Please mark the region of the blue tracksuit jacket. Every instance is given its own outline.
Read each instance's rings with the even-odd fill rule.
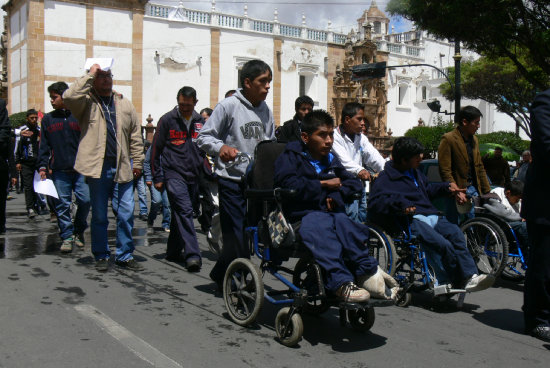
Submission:
[[[45,115],[42,120],[41,136],[39,149],[38,162],[38,168],[49,168],[55,171],[60,170],[74,170],[74,166],[80,138],[81,132],[77,119],[73,116],[69,110],[63,110],[55,110]]]

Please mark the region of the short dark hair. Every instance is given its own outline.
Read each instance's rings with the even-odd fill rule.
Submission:
[[[473,106],[466,106],[461,108],[457,115],[458,123],[460,126],[465,118],[466,122],[470,122],[474,120],[483,116],[480,110],[477,108]]]
[[[26,118],[27,117],[31,115],[36,115],[39,113],[36,110],[31,108],[32,109],[27,110],[26,114]]]
[[[295,111],[298,111],[300,107],[304,104],[308,104],[312,106],[313,108],[314,104],[313,99],[306,95],[298,97],[295,101]]]
[[[240,82],[243,89],[245,85],[244,80],[248,79],[252,81],[262,74],[268,71],[271,76],[273,74],[271,69],[268,64],[263,61],[258,59],[253,59],[255,60],[250,60],[244,64],[241,71]]]
[[[357,102],[350,102],[345,104],[342,110],[341,123],[345,123],[345,118],[348,117],[352,118],[353,117],[357,114],[358,110],[363,110],[364,112],[365,107],[364,105]]]
[[[400,163],[402,159],[408,160],[417,155],[423,153],[425,149],[423,145],[415,138],[411,137],[400,137],[394,142],[392,150],[392,157],[395,162]]]
[[[196,99],[196,90],[192,87],[188,86],[184,86],[178,91],[177,95],[177,99],[179,99],[180,96],[187,97],[192,97],[195,101]]]
[[[204,112],[210,117],[213,111],[212,109],[207,107],[208,108],[203,108],[200,112],[201,116],[203,113]]]
[[[513,195],[522,195],[523,193],[524,188],[524,184],[522,181],[518,180],[512,180],[512,181],[506,184],[505,185],[505,190],[510,190],[510,194]]]
[[[495,152],[497,150],[503,151],[502,147],[499,147],[498,146],[494,147]]]
[[[66,91],[69,87],[66,83],[62,81],[59,81],[54,83],[47,88],[48,92],[49,93],[53,93],[57,94],[61,96],[63,95],[64,91]]]
[[[226,92],[224,97],[226,98],[231,96],[236,93],[236,90],[234,89],[230,89],[232,90],[229,90]]]
[[[301,126],[301,130],[309,135],[314,133],[321,126],[327,126],[334,127],[334,120],[330,114],[326,111],[321,109],[317,109],[310,112],[305,116]]]

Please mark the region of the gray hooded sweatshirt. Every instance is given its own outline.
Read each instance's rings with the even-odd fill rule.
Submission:
[[[260,141],[267,140],[274,140],[274,125],[272,112],[263,100],[256,108],[242,95],[242,89],[239,89],[234,95],[223,100],[217,104],[212,114],[201,130],[197,139],[198,146],[209,155],[216,158],[215,167],[215,173],[222,178],[240,181],[246,170],[247,162],[234,165],[222,161],[219,157],[219,153],[223,145],[227,145],[247,154],[253,157],[255,148]]]

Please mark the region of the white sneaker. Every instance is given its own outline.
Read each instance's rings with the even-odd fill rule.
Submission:
[[[370,295],[368,291],[364,289],[359,287],[353,283],[349,282],[342,285],[335,293],[335,294],[345,302],[366,302],[370,299]]]
[[[468,292],[475,292],[484,290],[492,286],[495,280],[494,276],[488,275],[480,275],[474,274],[468,280],[466,284],[464,289]]]
[[[60,251],[63,253],[68,253],[72,252],[73,248],[74,239],[71,235],[71,237],[64,239],[60,248]]]

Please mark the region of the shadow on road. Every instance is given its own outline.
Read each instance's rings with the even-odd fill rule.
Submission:
[[[494,309],[492,310],[486,310],[480,313],[474,313],[473,318],[482,323],[488,326],[496,328],[507,331],[523,334],[524,329],[523,322],[523,313],[520,311],[508,309]]]

